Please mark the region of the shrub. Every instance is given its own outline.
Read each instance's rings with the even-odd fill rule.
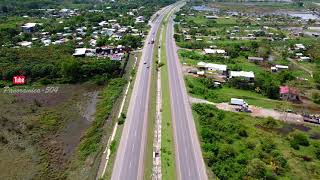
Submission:
[[[238,132],[239,136],[244,137],[248,137],[248,134],[246,130],[242,128],[243,129],[239,129]]]
[[[286,168],[288,167],[288,163],[287,161],[279,151],[274,151],[272,154],[272,160],[271,160],[275,166],[273,169],[274,172],[278,175],[279,175],[284,173]]]
[[[247,141],[246,143],[246,147],[249,149],[254,150],[256,146],[255,142],[251,141]]]
[[[262,161],[259,159],[255,159],[251,160],[248,164],[246,168],[247,171],[247,175],[250,177],[260,179],[260,178],[264,178],[266,174],[267,170],[266,172],[266,164]]]
[[[111,142],[110,147],[111,154],[113,154],[116,150],[117,140],[116,142],[115,140]]]
[[[300,149],[299,144],[295,141],[291,140],[290,143],[290,145],[293,149],[298,150]]]
[[[316,92],[315,92],[313,93],[312,94],[312,99],[314,103],[320,104],[320,93]]]
[[[272,139],[268,138],[264,138],[261,142],[261,146],[262,150],[268,153],[269,153],[275,149],[276,148],[276,144],[274,143]]]
[[[279,125],[277,121],[271,117],[268,117],[267,120],[262,123],[262,127],[263,126],[267,128],[275,128]]]
[[[226,159],[235,157],[236,153],[235,149],[230,145],[224,144],[226,145],[222,145],[220,149],[219,148],[218,158],[222,160],[225,160]]]
[[[236,161],[240,164],[244,164],[245,166],[248,162],[248,158],[249,159],[247,156],[247,154],[243,153],[244,154],[239,154],[241,155],[237,156]]]
[[[320,148],[316,148],[315,150],[315,154],[316,158],[320,160]]]
[[[298,133],[293,135],[293,139],[290,141],[293,142],[299,145],[305,146],[309,146],[309,144],[310,144],[308,139],[307,136],[301,133]]]
[[[125,120],[125,118],[121,117],[120,117],[118,121],[118,125],[120,125],[124,124]]]

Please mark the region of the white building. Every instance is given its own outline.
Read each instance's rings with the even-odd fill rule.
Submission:
[[[306,56],[302,56],[301,58],[300,56],[300,61],[310,61],[312,59],[310,57]]]
[[[22,26],[21,27],[23,32],[27,33],[31,33],[35,31],[37,23],[27,23]]]
[[[23,47],[31,47],[32,43],[32,42],[27,41],[24,41],[20,42],[17,44]]]
[[[290,68],[288,66],[280,65],[276,65],[272,67],[271,66],[271,71],[273,72],[284,71],[282,70],[287,70]]]
[[[226,51],[222,49],[204,49],[204,53],[207,54],[218,54],[222,55],[226,54]]]
[[[295,44],[294,47],[295,50],[306,50],[305,46],[302,44]]]
[[[91,57],[96,56],[96,49],[82,48],[77,48],[74,53],[73,56],[80,57],[84,57],[86,56]]]
[[[142,16],[140,16],[136,18],[135,23],[144,23],[145,22],[145,18]]]
[[[108,25],[109,23],[106,21],[100,21],[102,22],[98,23],[98,25],[103,27]]]
[[[218,17],[213,15],[209,15],[205,16],[207,19],[218,19]]]
[[[251,70],[250,72],[244,71],[230,71],[229,78],[238,77],[242,77],[247,79],[248,80],[254,80],[255,75],[254,74]]]
[[[87,49],[85,48],[78,48],[76,49],[75,50],[75,51],[73,55],[74,56],[85,56],[86,52]]]
[[[53,42],[49,39],[42,39],[41,42],[46,46],[48,46]]]
[[[203,62],[199,62],[197,65],[199,69],[202,69],[208,71],[215,71],[219,73],[219,74],[223,74],[226,73],[227,69],[227,65],[217,64],[207,63]]]

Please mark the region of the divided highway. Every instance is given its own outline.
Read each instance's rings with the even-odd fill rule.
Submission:
[[[148,107],[150,92],[151,71],[153,59],[153,53],[155,46],[149,42],[155,39],[163,18],[175,5],[170,5],[161,10],[157,13],[159,16],[155,18],[154,22],[151,23],[151,29],[146,39],[136,77],[135,83],[130,101],[127,117],[122,134],[113,169],[112,180],[139,180],[143,179],[144,167],[145,154],[148,114]]]
[[[177,172],[178,179],[183,180],[207,180],[206,167],[204,163],[195,125],[192,114],[191,108],[189,103],[186,89],[184,81],[181,66],[178,57],[175,41],[173,37],[174,31],[173,24],[174,26],[173,18],[172,14],[168,23],[166,37],[166,48],[170,90],[172,118],[174,133],[175,145]]]

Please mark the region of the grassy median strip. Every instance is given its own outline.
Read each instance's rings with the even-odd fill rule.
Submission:
[[[156,110],[157,92],[156,94],[157,88],[157,65],[156,61],[158,60],[158,53],[159,39],[160,33],[158,30],[156,40],[154,44],[153,58],[152,67],[151,77],[150,92],[150,96],[148,108],[149,111],[148,118],[147,137],[145,158],[144,173],[144,179],[151,179],[152,175],[153,161],[153,146],[154,132],[156,117]]]
[[[161,151],[162,173],[162,179],[176,179],[175,160],[174,142],[171,115],[171,108],[170,97],[169,82],[167,62],[166,53],[166,33],[167,23],[169,15],[164,18],[162,29],[163,28],[162,34],[161,53],[161,62],[165,64],[161,69],[161,73],[162,95],[162,142],[161,147],[162,145]]]

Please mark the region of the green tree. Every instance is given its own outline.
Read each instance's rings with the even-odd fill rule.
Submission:
[[[77,81],[80,75],[79,72],[80,67],[80,63],[75,59],[71,58],[73,59],[69,59],[62,63],[61,66],[62,74],[65,80],[68,81],[73,82]]]

